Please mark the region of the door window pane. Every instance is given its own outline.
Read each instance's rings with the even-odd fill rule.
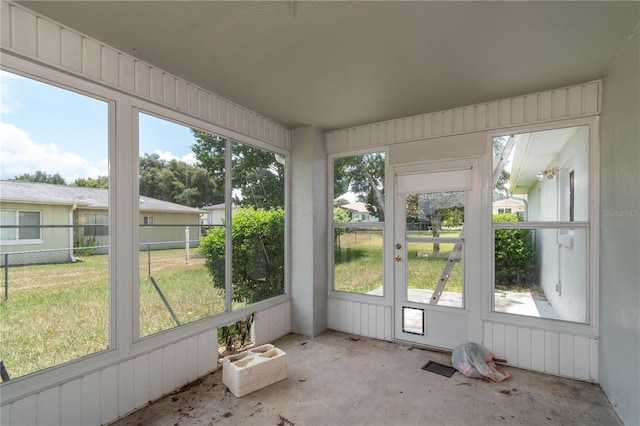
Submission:
[[[463,255],[464,249],[462,236],[464,225],[464,191],[451,191],[447,192],[417,193],[407,194],[405,210],[406,214],[407,278],[407,301],[427,303],[460,308],[464,307]]]

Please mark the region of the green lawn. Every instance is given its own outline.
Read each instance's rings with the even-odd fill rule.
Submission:
[[[340,236],[340,248],[335,248],[335,290],[359,293],[367,293],[382,286],[382,268],[383,260],[382,237],[381,233],[345,233]],[[433,244],[427,243],[410,243],[407,254],[409,283],[408,288],[434,290],[440,278],[454,244],[440,244],[440,250],[438,254],[433,254]],[[462,281],[460,264],[458,264],[452,273],[445,290],[458,292],[462,291]],[[457,237],[459,233],[455,232],[443,232],[440,237]]]
[[[108,342],[109,307],[108,296],[108,256],[99,255],[84,258],[78,263],[9,267],[9,299],[0,301],[0,358],[4,363],[11,377],[17,377],[106,349]],[[151,272],[182,323],[187,323],[224,311],[224,291],[215,289],[204,267],[204,260],[196,250],[192,251],[190,265],[185,265],[184,249],[151,252]],[[148,278],[146,251],[140,254],[140,335],[144,336],[175,327],[175,323]]]
[[[11,377],[17,377],[107,349],[109,335],[108,258],[105,254],[83,258],[77,263],[9,267],[9,299],[0,299],[0,358],[4,363]],[[204,267],[204,260],[197,250],[192,250],[189,265],[185,265],[184,249],[151,251],[151,273],[182,323],[189,323],[224,311],[224,292],[214,287]],[[359,293],[366,293],[382,286],[382,237],[380,233],[348,233],[341,236],[341,249],[336,252],[336,289]],[[174,321],[148,278],[147,252],[140,252],[140,333],[142,337],[175,327]],[[409,249],[409,288],[434,289],[452,245],[441,244],[441,257],[425,257],[433,250],[429,244],[412,244]],[[460,275],[454,271],[447,290],[460,291]]]

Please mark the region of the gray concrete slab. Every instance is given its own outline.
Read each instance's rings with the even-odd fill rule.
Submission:
[[[314,338],[291,334],[275,342],[276,346],[287,353],[287,379],[237,399],[222,383],[222,371],[218,370],[195,383],[146,407],[115,423],[116,426],[137,425],[386,425],[622,425],[598,385],[507,367],[512,377],[500,383],[468,378],[457,372],[450,378],[420,369],[430,360],[450,365],[450,355],[362,337],[329,331]]]

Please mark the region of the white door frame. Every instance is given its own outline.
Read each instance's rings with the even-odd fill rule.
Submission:
[[[459,160],[450,160],[408,165],[393,166],[394,186],[393,252],[389,255],[394,259],[399,256],[398,260],[393,261],[394,276],[393,297],[394,339],[421,345],[452,349],[460,344],[481,339],[481,314],[482,310],[481,291],[481,270],[482,254],[480,249],[482,233],[481,229],[482,219],[479,191],[478,158],[468,158]],[[448,187],[448,182],[455,186],[461,183],[452,182],[462,175],[469,179],[469,186],[465,193],[465,225],[463,251],[464,256],[463,265],[464,294],[463,309],[409,301],[407,296],[406,285],[407,278],[405,204],[406,194],[399,190],[399,186],[406,186],[406,181],[415,182],[415,192],[431,192],[456,190],[452,187]],[[423,334],[408,332],[403,327],[403,308],[416,309],[415,313],[424,312]],[[439,180],[435,184],[426,181],[429,174],[442,178],[450,174],[452,179]],[[398,185],[398,176],[404,182]]]

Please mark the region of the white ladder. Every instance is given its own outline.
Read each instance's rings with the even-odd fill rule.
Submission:
[[[440,298],[446,286],[454,267],[462,258],[462,243],[456,243],[448,258],[445,266],[438,283],[433,293],[429,303],[432,304],[438,304]],[[500,156],[494,166],[492,187],[495,187],[509,157],[515,143],[514,135],[510,135]],[[458,238],[463,239],[463,230],[461,230]]]

